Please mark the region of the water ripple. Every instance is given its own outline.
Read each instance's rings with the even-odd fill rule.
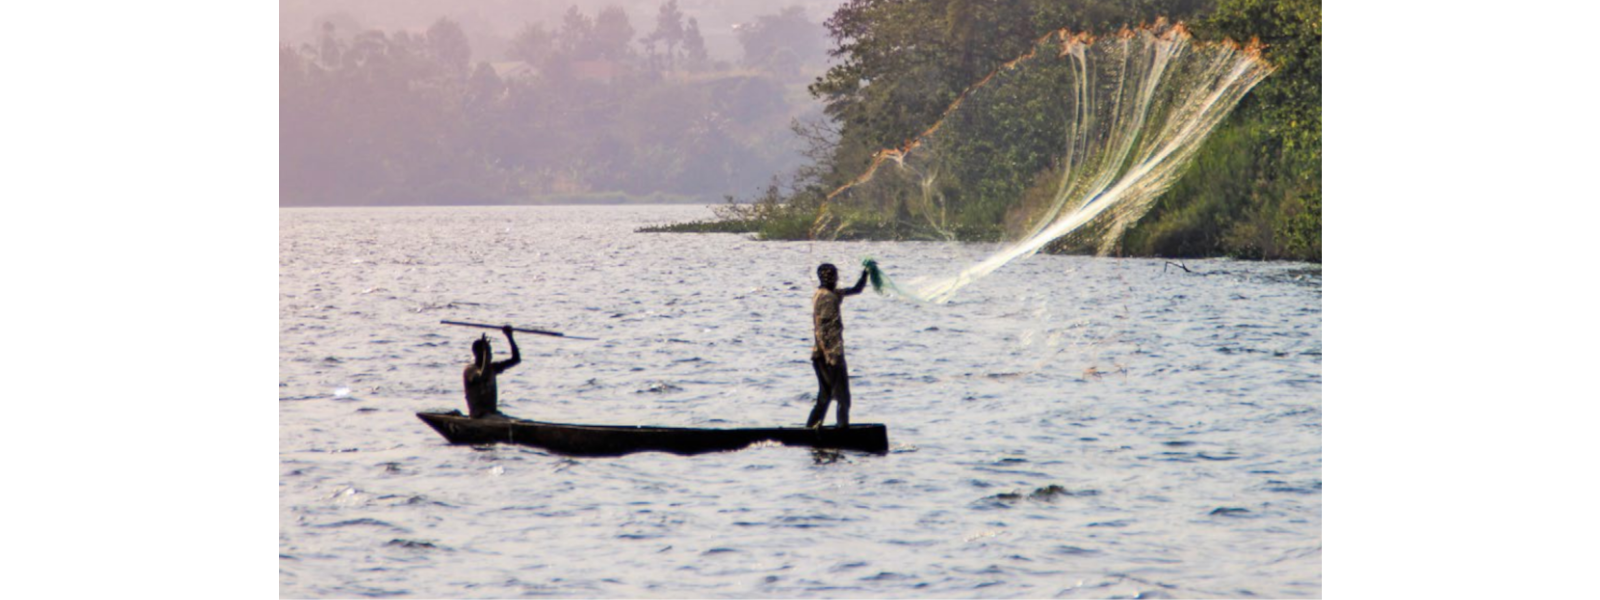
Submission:
[[[1194,274],[1162,270],[1162,261],[1041,255],[1009,265],[946,306],[922,306],[866,294],[845,301],[855,421],[889,424],[891,453],[818,452],[772,444],[693,458],[655,453],[600,459],[570,459],[532,448],[451,446],[411,414],[422,409],[461,409],[460,375],[478,331],[439,326],[439,319],[516,323],[600,337],[599,343],[518,336],[525,361],[501,378],[502,407],[510,414],[558,422],[755,426],[802,423],[817,387],[810,366],[809,282],[818,261],[846,265],[869,254],[899,279],[933,276],[988,254],[982,244],[753,242],[739,235],[634,235],[640,222],[700,219],[700,206],[280,210],[279,324],[280,596],[555,597],[1307,597],[1321,594],[1321,270],[1279,263],[1187,261]],[[497,354],[505,353],[504,339],[488,331]]]

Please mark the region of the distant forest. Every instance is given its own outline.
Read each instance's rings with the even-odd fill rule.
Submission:
[[[392,205],[528,203],[553,200],[632,202],[674,200],[713,202],[727,195],[751,195],[775,174],[795,170],[803,159],[791,127],[800,120],[820,118],[820,105],[807,95],[804,86],[825,69],[826,31],[798,6],[778,9],[734,28],[742,55],[733,60],[718,60],[709,53],[698,19],[667,0],[642,24],[614,5],[589,13],[573,5],[554,23],[527,22],[498,45],[499,55],[478,56],[460,22],[440,17],[423,31],[365,29],[349,14],[339,12],[319,21],[308,41],[280,46],[280,205]]]

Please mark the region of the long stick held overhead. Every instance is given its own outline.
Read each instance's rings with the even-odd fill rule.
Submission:
[[[568,339],[591,341],[598,341],[598,338],[570,335],[559,332],[535,329],[517,328],[513,327],[512,330],[516,332],[536,334],[563,338]],[[448,320],[441,320],[440,324],[501,330],[503,325],[497,325],[454,321]]]

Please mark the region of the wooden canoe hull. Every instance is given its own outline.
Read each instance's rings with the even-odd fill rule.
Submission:
[[[416,415],[453,444],[511,443],[539,447],[563,454],[579,456],[617,456],[637,452],[657,451],[685,455],[736,450],[761,442],[770,441],[787,445],[884,453],[888,451],[887,430],[882,424],[855,424],[846,429],[824,427],[819,429],[799,428],[738,428],[730,429],[561,424],[506,418],[472,419],[455,410],[446,413],[422,412]]]

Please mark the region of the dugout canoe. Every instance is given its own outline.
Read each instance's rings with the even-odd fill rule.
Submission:
[[[883,424],[852,424],[849,428],[825,427],[815,429],[796,427],[762,428],[696,428],[569,424],[551,423],[511,418],[472,419],[457,411],[416,413],[419,418],[454,444],[512,443],[543,448],[557,453],[579,456],[617,456],[637,452],[656,451],[684,455],[736,450],[761,442],[774,442],[792,446],[855,450],[882,454],[888,451],[887,430]]]

